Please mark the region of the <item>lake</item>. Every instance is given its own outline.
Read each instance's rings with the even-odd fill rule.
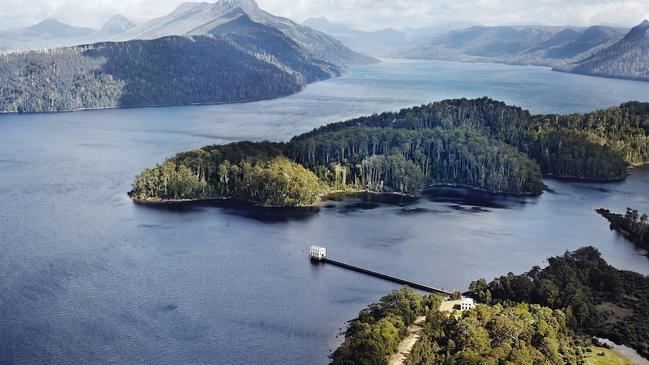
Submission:
[[[287,98],[244,104],[108,110],[64,114],[0,115],[0,363],[35,364],[102,364],[106,363],[205,364],[323,364],[338,342],[337,334],[359,310],[399,286],[332,266],[310,264],[306,254],[311,244],[326,246],[331,257],[445,289],[466,289],[470,280],[526,271],[549,257],[591,243],[616,267],[649,274],[649,260],[624,239],[609,230],[607,222],[592,210],[602,207],[620,211],[629,206],[649,213],[649,168],[637,169],[626,182],[606,184],[572,183],[546,179],[549,191],[537,198],[495,196],[461,189],[437,189],[418,199],[399,200],[359,196],[326,201],[319,210],[265,210],[234,203],[145,206],[133,204],[126,195],[135,174],[182,150],[241,140],[283,140],[329,122],[448,98],[488,96],[524,107],[536,113],[589,111],[631,100],[649,101],[649,83],[555,73],[546,68],[425,61],[385,60],[380,64],[355,68],[343,77],[311,85],[302,93]]]

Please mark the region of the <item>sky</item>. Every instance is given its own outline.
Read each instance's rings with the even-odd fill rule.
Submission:
[[[399,28],[454,24],[475,24],[496,25],[519,24],[569,25],[584,26],[598,24],[632,26],[649,17],[649,0],[450,0],[258,0],[260,7],[274,14],[287,17],[299,22],[311,17],[325,17],[332,21],[348,24],[360,29],[373,30],[389,27]],[[121,14],[137,23],[168,13],[185,1],[179,0],[0,0],[0,29],[18,28],[33,24],[43,19],[52,18],[74,25],[98,28],[111,16]]]

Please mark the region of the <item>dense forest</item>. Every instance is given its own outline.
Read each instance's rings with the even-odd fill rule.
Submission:
[[[649,300],[649,278],[636,273],[618,270],[607,264],[596,249],[592,247],[586,247],[573,252],[567,252],[562,256],[550,258],[546,268],[534,267],[530,272],[521,275],[507,274],[488,283],[483,279],[471,283],[470,288],[473,297],[484,303],[508,305],[521,302],[537,304],[554,309],[560,309],[565,312],[567,324],[577,332],[609,339],[633,348],[644,357],[649,358],[649,308],[646,304]]]
[[[610,222],[610,228],[615,231],[623,235],[627,239],[645,250],[649,250],[649,217],[646,213],[641,215],[638,211],[628,207],[625,214],[616,214],[607,209],[597,209],[596,211]]]
[[[492,192],[516,194],[542,194],[543,188],[542,175],[579,179],[620,180],[627,176],[628,165],[649,162],[649,104],[627,103],[618,107],[586,114],[532,116],[529,112],[486,98],[472,100],[462,99],[443,101],[402,110],[396,113],[384,113],[327,125],[293,138],[288,143],[244,142],[221,146],[210,146],[177,155],[162,166],[147,171],[138,177],[131,193],[139,199],[189,199],[232,198],[273,206],[292,201],[297,205],[310,205],[318,200],[313,197],[335,191],[358,191],[393,192],[414,195],[429,187],[437,185],[461,185]],[[251,183],[251,167],[263,169],[278,163],[289,168],[290,182],[282,185],[283,195],[294,197],[287,200],[279,198],[270,200]],[[187,189],[173,190],[156,188],[175,179],[170,173],[180,174],[183,167],[191,170],[197,180],[184,180],[191,185]],[[163,168],[167,163],[175,164],[176,171]],[[295,162],[304,169],[296,169]]]
[[[150,40],[136,40],[124,42],[111,42],[41,51],[0,55],[0,112],[40,112],[67,111],[91,108],[103,108],[157,105],[179,105],[201,103],[221,103],[257,100],[289,95],[301,90],[306,83],[324,79],[341,74],[341,69],[335,65],[309,58],[289,39],[278,33],[272,33],[264,39],[276,49],[284,50],[278,54],[270,53],[270,46],[263,50],[256,46],[256,40],[228,34],[220,35],[187,37],[173,36]]]
[[[417,129],[352,126],[333,131],[323,131],[319,133],[293,139],[287,146],[287,156],[314,170],[321,179],[332,182],[332,174],[327,170],[317,168],[333,164],[341,165],[346,172],[346,183],[376,191],[383,191],[386,186],[391,190],[408,193],[417,192],[424,187],[439,184],[459,184],[495,192],[540,194],[543,188],[540,170],[536,164],[518,150],[470,126],[463,126],[455,128],[442,128],[438,127]]]
[[[438,308],[441,300],[438,296],[422,296],[416,293],[411,289],[405,288],[394,292],[380,299],[378,303],[372,304],[360,312],[358,317],[350,322],[345,333],[345,341],[335,351],[331,356],[333,364],[340,365],[371,364],[386,364],[389,356],[397,351],[399,344],[407,334],[407,327],[414,323],[416,318]]]
[[[223,146],[209,146],[198,150],[180,154],[163,164],[144,171],[135,179],[131,196],[136,199],[144,199],[155,197],[171,200],[228,198],[249,201],[265,206],[307,206],[316,205],[320,200],[320,195],[326,191],[314,174],[301,165],[289,160],[282,155],[282,144],[264,143],[240,142]]]
[[[455,315],[438,310],[442,299],[433,295],[422,296],[407,288],[393,292],[360,312],[357,318],[349,322],[344,341],[331,355],[332,364],[387,364],[390,355],[394,354],[407,333],[406,328],[420,316],[425,316],[419,339],[408,356],[407,365],[455,364],[586,364],[588,359],[604,353],[590,354],[599,344],[593,337],[607,338],[634,348],[643,356],[649,358],[649,312],[645,304],[649,298],[649,278],[634,273],[617,270],[606,263],[595,248],[585,247],[573,252],[567,252],[562,256],[550,258],[546,268],[535,267],[528,273],[521,275],[508,274],[488,283],[484,278],[470,283],[470,295],[480,302],[474,309]]]
[[[415,345],[407,361],[411,365],[480,364],[567,364],[574,365],[583,364],[583,357],[590,343],[589,339],[575,336],[567,324],[567,315],[561,310],[555,310],[537,305],[518,304],[511,306],[494,305],[494,306],[479,305],[473,310],[467,312],[459,318],[437,311],[429,311],[421,338]]]

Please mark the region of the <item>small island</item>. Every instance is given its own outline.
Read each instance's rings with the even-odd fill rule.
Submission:
[[[408,288],[393,292],[360,312],[357,318],[349,322],[344,341],[331,355],[332,364],[391,364],[402,343],[416,331],[415,344],[410,344],[404,364],[596,364],[610,363],[629,364],[631,363],[598,339],[604,338],[634,349],[642,356],[649,359],[649,311],[645,304],[649,299],[649,278],[631,272],[618,270],[607,264],[595,247],[586,247],[549,259],[546,268],[535,267],[523,275],[507,274],[490,282],[480,279],[471,283],[467,295],[479,303],[474,307],[459,311],[448,311],[442,298],[435,295],[421,295]]]
[[[649,251],[649,216],[646,214],[640,214],[637,210],[630,208],[627,209],[625,214],[616,214],[607,209],[600,208],[595,211],[610,222],[610,229],[617,232],[641,248]]]
[[[241,142],[224,145],[214,145],[179,154],[160,165],[142,172],[135,180],[130,196],[138,202],[159,202],[218,199],[235,199],[269,207],[294,207],[318,205],[322,197],[335,192],[368,192],[416,195],[429,188],[443,185],[462,186],[494,193],[525,195],[541,195],[544,188],[542,176],[583,180],[616,181],[626,178],[630,166],[649,162],[649,103],[630,102],[617,107],[585,114],[559,115],[532,115],[527,111],[487,98],[470,100],[456,99],[329,124],[293,138],[285,143],[263,142]]]

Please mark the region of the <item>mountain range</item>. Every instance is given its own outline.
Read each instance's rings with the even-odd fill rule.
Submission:
[[[344,45],[354,50],[376,57],[390,57],[395,55],[397,51],[409,45],[415,45],[430,40],[451,30],[461,28],[470,25],[469,23],[461,23],[447,24],[415,28],[408,28],[401,30],[390,28],[386,28],[374,31],[363,31],[344,24],[336,23],[330,21],[324,17],[313,17],[304,21],[302,25],[315,29],[330,35],[341,41]]]
[[[342,24],[333,23],[324,18],[310,18],[302,24],[321,30],[338,38],[350,48],[381,57],[444,60],[466,62],[484,62],[526,65],[549,66],[558,71],[586,74],[596,76],[649,81],[649,21],[645,21],[630,30],[624,28],[598,25],[587,27],[559,26],[474,26],[448,31],[437,28],[410,29],[402,31],[389,28],[373,32],[364,32]]]
[[[123,39],[152,39],[172,35],[186,35],[190,36],[212,34],[234,33],[241,37],[248,37],[262,33],[267,34],[273,32],[287,37],[309,57],[344,67],[353,64],[372,62],[371,59],[350,50],[333,37],[319,31],[298,24],[286,18],[275,16],[261,9],[254,0],[221,0],[215,3],[204,2],[183,4],[170,14],[149,21],[134,28],[119,37]],[[259,42],[258,46],[267,48],[264,42]]]
[[[46,19],[36,24],[20,29],[0,32],[0,51],[23,51],[48,48],[77,45],[78,44],[115,40],[117,36],[126,32],[136,25],[122,15],[116,15],[108,20],[100,29],[95,29],[75,26],[64,23],[54,19]]]
[[[400,55],[408,58],[431,59],[477,62],[493,62],[515,64],[554,66],[583,58],[618,41],[623,37],[627,29],[603,26],[594,26],[586,28],[570,27],[526,26],[476,26],[446,33],[428,42],[407,48],[401,51]]]
[[[170,14],[132,28],[122,19],[116,19],[103,29],[108,35],[114,28],[121,32],[114,37],[127,39],[119,42],[107,42],[37,51],[8,53],[0,56],[0,112],[36,112],[69,111],[92,108],[100,108],[240,102],[280,97],[298,92],[308,83],[340,75],[351,65],[376,62],[375,60],[352,51],[330,36],[262,11],[253,0],[222,0],[216,3],[186,3]],[[119,30],[128,27],[126,33]]]
[[[578,61],[555,67],[555,70],[600,76],[649,81],[649,21],[645,20],[640,24],[633,28],[620,40],[614,44]]]

